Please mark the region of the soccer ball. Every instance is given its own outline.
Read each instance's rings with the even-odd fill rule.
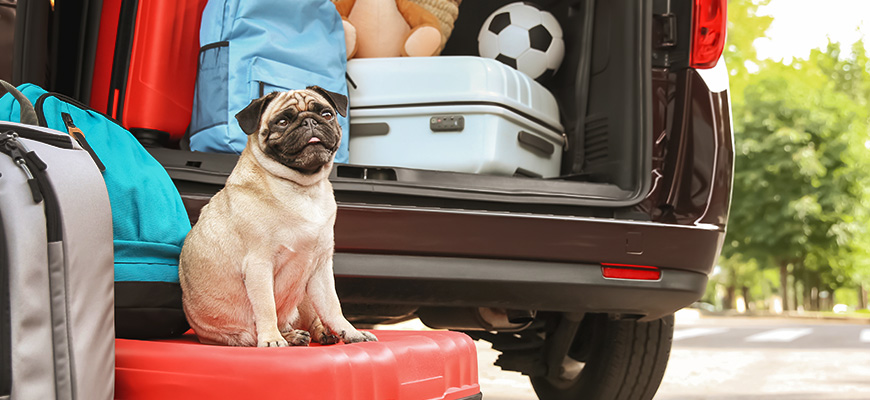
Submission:
[[[479,52],[481,56],[498,60],[526,74],[536,80],[552,76],[557,70],[563,58],[565,49],[562,30],[556,18],[550,13],[528,2],[517,2],[503,6],[491,14],[484,23],[478,37]]]

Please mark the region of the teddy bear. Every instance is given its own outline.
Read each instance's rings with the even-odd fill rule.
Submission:
[[[409,0],[336,0],[334,3],[343,20],[347,50],[347,58],[391,57],[402,56],[433,56],[438,54],[442,47],[441,23],[436,16],[419,5]]]
[[[454,28],[455,21],[457,20],[462,0],[410,0],[417,4],[437,17],[440,22],[441,33],[442,37],[441,47],[444,48]]]

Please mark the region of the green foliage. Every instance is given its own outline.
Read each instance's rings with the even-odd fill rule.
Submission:
[[[758,15],[758,8],[767,1],[731,0],[728,5],[729,29],[725,57],[731,73],[732,116],[735,140],[735,179],[728,235],[723,252],[723,275],[747,275],[725,284],[743,284],[739,280],[759,285],[762,280],[756,269],[788,263],[795,266],[795,277],[803,281],[803,287],[813,286],[826,289],[870,283],[870,233],[865,225],[870,215],[870,150],[865,146],[870,130],[870,65],[861,40],[845,52],[837,42],[813,51],[809,57],[786,63],[758,59],[752,44],[770,25],[772,18]],[[747,65],[758,66],[757,71],[748,69]]]
[[[851,288],[841,288],[836,290],[833,295],[835,303],[850,304],[858,304],[858,295],[855,289]]]
[[[865,108],[850,99],[848,95],[834,89],[835,85],[810,58],[809,62],[789,66],[773,62],[752,76],[746,89],[743,106],[734,110],[734,117],[740,120],[742,129],[737,131],[735,184],[730,227],[732,234],[727,254],[738,252],[746,257],[801,261],[812,251],[829,249],[848,244],[858,228],[851,214],[861,200],[860,176],[864,171],[859,164],[865,160],[849,160],[850,143],[867,132]]]
[[[746,62],[757,64],[757,55],[753,44],[755,40],[764,36],[773,20],[771,16],[758,15],[758,7],[768,4],[770,0],[729,0],[727,7],[728,18],[727,27],[728,31],[725,48],[723,54],[729,68],[729,73],[731,77],[731,87],[730,91],[733,101],[739,101],[742,97],[743,89],[746,85],[746,81],[750,75],[746,66]]]

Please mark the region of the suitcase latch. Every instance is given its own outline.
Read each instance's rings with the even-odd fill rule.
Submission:
[[[430,119],[430,129],[434,132],[458,132],[464,130],[465,123],[463,115],[443,115],[441,116],[432,116]]]

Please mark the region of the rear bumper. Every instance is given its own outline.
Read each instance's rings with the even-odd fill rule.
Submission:
[[[366,304],[399,304],[419,306],[492,307],[541,311],[602,312],[641,315],[654,319],[688,306],[703,295],[709,273],[715,264],[724,236],[723,228],[710,224],[680,225],[614,219],[464,210],[364,205],[340,203],[335,231],[336,239],[335,269],[337,290],[343,302]],[[601,263],[633,264],[655,266],[663,271],[659,281],[638,281],[607,279],[602,276]]]
[[[698,272],[664,269],[660,281],[631,281],[604,278],[598,264],[481,259],[341,253],[336,253],[335,262],[336,288],[343,303],[380,304],[402,304],[422,306],[489,307],[546,311],[581,312],[601,312],[642,315],[649,319],[655,319],[673,312],[692,303],[702,296],[707,282],[707,275]]]
[[[610,218],[602,218],[434,208],[366,205],[339,203],[335,229],[336,252],[458,258],[516,260],[595,265],[607,263],[646,265],[666,269],[690,271],[706,275],[711,271],[717,259],[724,235],[724,229],[712,224],[681,225]]]

